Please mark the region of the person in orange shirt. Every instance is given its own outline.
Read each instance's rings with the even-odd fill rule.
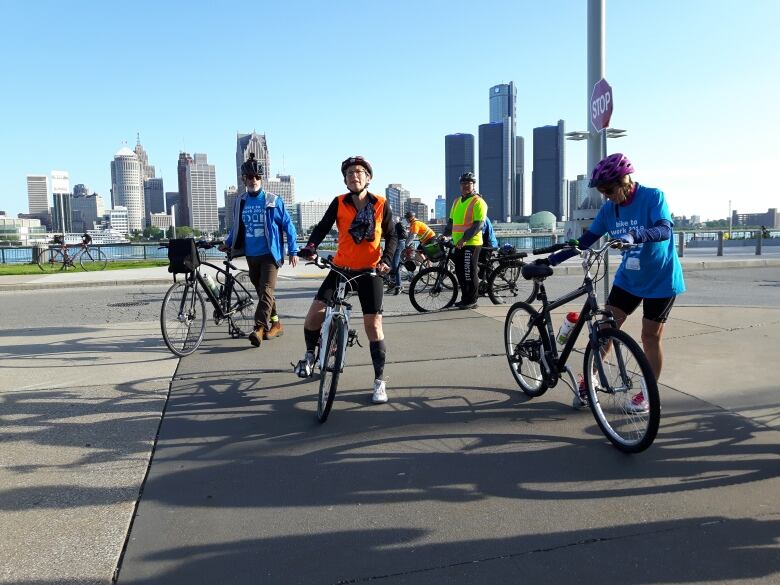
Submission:
[[[361,305],[365,330],[370,342],[370,350],[374,371],[372,403],[384,403],[388,401],[383,373],[386,359],[386,350],[382,325],[383,279],[380,275],[389,272],[397,244],[392,211],[387,200],[366,190],[374,172],[369,162],[359,155],[344,160],[340,168],[349,193],[335,197],[322,219],[313,229],[306,246],[297,253],[301,257],[311,257],[335,223],[338,232],[337,253],[332,262],[345,272],[375,269],[379,275],[358,277],[351,286],[355,287]],[[300,377],[305,378],[312,374],[315,358],[314,354],[325,315],[326,303],[338,286],[340,276],[332,270],[325,278],[314,299],[304,322],[306,352],[293,371]],[[382,250],[380,240],[383,236],[386,245]]]
[[[435,238],[435,234],[432,229],[423,222],[417,219],[415,213],[411,211],[408,211],[403,215],[408,224],[407,236],[405,246],[409,246],[412,242],[415,235],[417,236],[421,247],[431,242]]]

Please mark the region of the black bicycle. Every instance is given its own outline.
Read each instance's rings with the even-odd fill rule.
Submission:
[[[456,276],[452,269],[454,245],[450,240],[439,238],[438,243],[442,251],[434,257],[437,265],[422,270],[414,276],[409,286],[409,298],[415,309],[421,312],[444,310],[452,306],[457,298],[459,289]],[[493,304],[501,304],[521,299],[531,302],[537,293],[537,283],[520,280],[520,272],[524,264],[525,252],[492,256],[482,270],[483,278],[480,282],[479,294],[489,296]]]
[[[222,243],[218,241],[208,242],[196,242],[192,239],[178,239],[161,246],[169,249],[170,271],[174,276],[174,284],[168,289],[163,300],[160,317],[162,335],[166,345],[174,355],[183,357],[194,352],[202,343],[206,326],[206,307],[202,292],[214,307],[213,320],[217,326],[225,319],[228,323],[228,332],[232,338],[246,336],[254,330],[255,299],[249,291],[252,287],[247,273],[233,265],[229,253],[223,262],[224,268],[201,260],[198,251],[212,248]],[[216,279],[206,272],[201,272],[202,265],[211,268],[216,274]],[[184,281],[176,281],[176,274],[184,274]]]
[[[588,341],[584,353],[583,374],[587,391],[587,401],[599,427],[612,444],[621,451],[635,453],[647,449],[655,439],[660,421],[660,402],[657,383],[647,358],[637,342],[626,333],[618,329],[611,313],[599,307],[594,286],[604,275],[599,273],[604,255],[620,240],[610,240],[602,248],[581,250],[574,241],[534,250],[533,254],[546,254],[565,249],[575,249],[581,256],[585,274],[582,286],[551,302],[547,298],[544,280],[553,274],[553,268],[547,263],[528,263],[522,269],[523,278],[538,282],[537,299],[542,302],[540,311],[523,301],[513,304],[506,317],[504,331],[506,354],[512,375],[524,393],[531,397],[539,397],[563,379],[574,393],[574,407],[585,406],[579,394],[578,385],[567,363],[576,341],[586,323],[588,327]],[[586,299],[577,321],[559,352],[553,326],[552,311],[584,295]],[[595,264],[595,273],[591,276],[591,269]],[[571,383],[564,378],[567,373]]]

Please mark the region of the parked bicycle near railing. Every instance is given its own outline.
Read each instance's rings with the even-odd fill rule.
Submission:
[[[552,301],[548,301],[544,281],[555,272],[547,261],[526,264],[521,270],[523,278],[535,281],[538,286],[537,298],[541,303],[540,310],[523,301],[513,304],[506,316],[504,332],[506,354],[512,375],[524,393],[530,397],[539,397],[562,380],[569,386],[574,396],[574,407],[584,406],[573,374],[567,363],[579,335],[586,324],[588,338],[584,353],[583,370],[589,405],[598,425],[607,438],[621,451],[635,453],[648,448],[656,437],[660,419],[660,403],[656,379],[646,356],[635,340],[617,328],[612,314],[599,306],[594,285],[604,277],[602,262],[610,247],[616,244],[627,245],[614,238],[598,249],[580,249],[576,241],[534,250],[534,254],[547,254],[562,250],[573,250],[581,255],[584,277],[582,286]],[[573,327],[564,340],[556,340],[553,324],[552,311],[582,296],[586,296],[585,302]],[[635,410],[631,405],[636,394],[640,392],[648,407],[646,411]],[[564,346],[558,350],[558,341]]]
[[[108,256],[99,248],[91,246],[92,237],[87,234],[83,234],[81,243],[68,245],[62,237],[55,237],[55,246],[41,251],[37,258],[37,263],[42,271],[52,273],[74,268],[77,260],[81,269],[88,271],[98,271],[106,269]],[[71,248],[79,248],[74,254],[69,253]]]
[[[224,269],[201,260],[197,251],[212,248],[224,243],[220,241],[205,242],[188,239],[177,239],[161,246],[168,248],[169,270],[173,275],[174,283],[165,294],[162,304],[160,318],[162,336],[166,345],[173,354],[184,357],[195,351],[202,342],[206,327],[206,307],[203,292],[213,307],[213,322],[218,325],[227,319],[229,336],[236,338],[249,335],[255,328],[255,299],[249,291],[252,287],[247,272],[239,269],[232,264],[230,254],[222,262]],[[216,272],[216,279],[202,269],[204,265]],[[184,280],[177,282],[175,277],[179,274],[184,275]]]
[[[429,258],[435,259],[436,265],[419,271],[413,278],[409,287],[409,298],[415,309],[421,312],[443,310],[453,306],[458,295],[458,283],[453,268],[452,256],[454,247],[451,241],[441,236],[436,242],[437,250],[429,245],[427,251]],[[505,248],[503,252],[490,257],[482,272],[487,277],[480,281],[479,292],[488,296],[494,304],[500,304],[517,299],[532,300],[536,292],[535,284],[520,280],[520,270],[524,263],[523,259],[528,255],[524,252],[518,252]]]
[[[320,422],[325,422],[331,410],[336,393],[340,376],[345,366],[347,348],[359,343],[357,330],[349,328],[352,309],[352,304],[348,302],[348,298],[356,293],[357,286],[351,286],[361,277],[376,277],[376,269],[370,269],[359,271],[347,270],[333,264],[333,257],[321,258],[315,255],[312,260],[306,263],[324,269],[329,268],[340,277],[333,295],[326,302],[325,315],[316,348],[315,363],[320,372],[317,412],[317,417]],[[295,369],[297,364],[290,363]],[[308,377],[314,373],[312,369]]]

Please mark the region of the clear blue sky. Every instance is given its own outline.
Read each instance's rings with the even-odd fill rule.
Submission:
[[[297,201],[327,200],[344,189],[338,165],[347,155],[364,154],[375,166],[372,190],[382,193],[389,182],[398,182],[430,204],[444,189],[444,135],[456,132],[477,133],[478,125],[488,121],[488,90],[492,85],[513,80],[518,88],[518,133],[526,138],[526,206],[530,201],[533,128],[565,120],[568,131],[587,128],[586,45],[586,0],[484,0],[477,2],[450,0],[227,2],[138,0],[133,2],[9,0],[3,3],[0,30],[2,90],[0,94],[0,209],[13,215],[27,211],[26,175],[68,170],[73,184],[85,183],[110,201],[110,161],[125,141],[132,149],[137,132],[168,191],[178,190],[175,171],[179,151],[205,152],[216,167],[219,205],[225,187],[235,182],[235,132],[256,130],[267,135],[273,173],[287,172],[296,178]],[[606,76],[613,88],[616,104],[611,126],[628,130],[628,137],[611,141],[608,150],[626,152],[635,163],[637,181],[664,189],[674,214],[700,214],[704,219],[726,217],[729,199],[740,212],[761,212],[780,205],[774,174],[780,160],[777,134],[780,129],[780,1],[607,0]],[[567,142],[566,178],[587,172],[585,142]]]

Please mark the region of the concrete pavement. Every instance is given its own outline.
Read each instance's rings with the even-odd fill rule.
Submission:
[[[402,315],[386,318],[390,404],[373,407],[368,399],[371,370],[368,348],[352,348],[331,418],[324,426],[314,421],[316,383],[292,378],[287,364],[301,354],[301,319],[286,319],[287,334],[255,351],[212,326],[199,352],[179,362],[163,349],[156,323],[98,327],[5,332],[2,337],[0,508],[0,583],[109,583],[126,543],[118,583],[357,583],[378,579],[388,583],[684,583],[777,583],[780,579],[780,552],[778,548],[780,403],[773,369],[780,337],[780,308],[676,306],[668,325],[662,390],[663,418],[657,442],[644,454],[628,458],[607,445],[589,413],[571,411],[569,392],[562,386],[530,401],[515,386],[503,357],[502,324],[506,308],[482,304],[477,311]],[[469,343],[457,343],[463,331],[470,331]],[[636,336],[636,319],[627,328]]]

